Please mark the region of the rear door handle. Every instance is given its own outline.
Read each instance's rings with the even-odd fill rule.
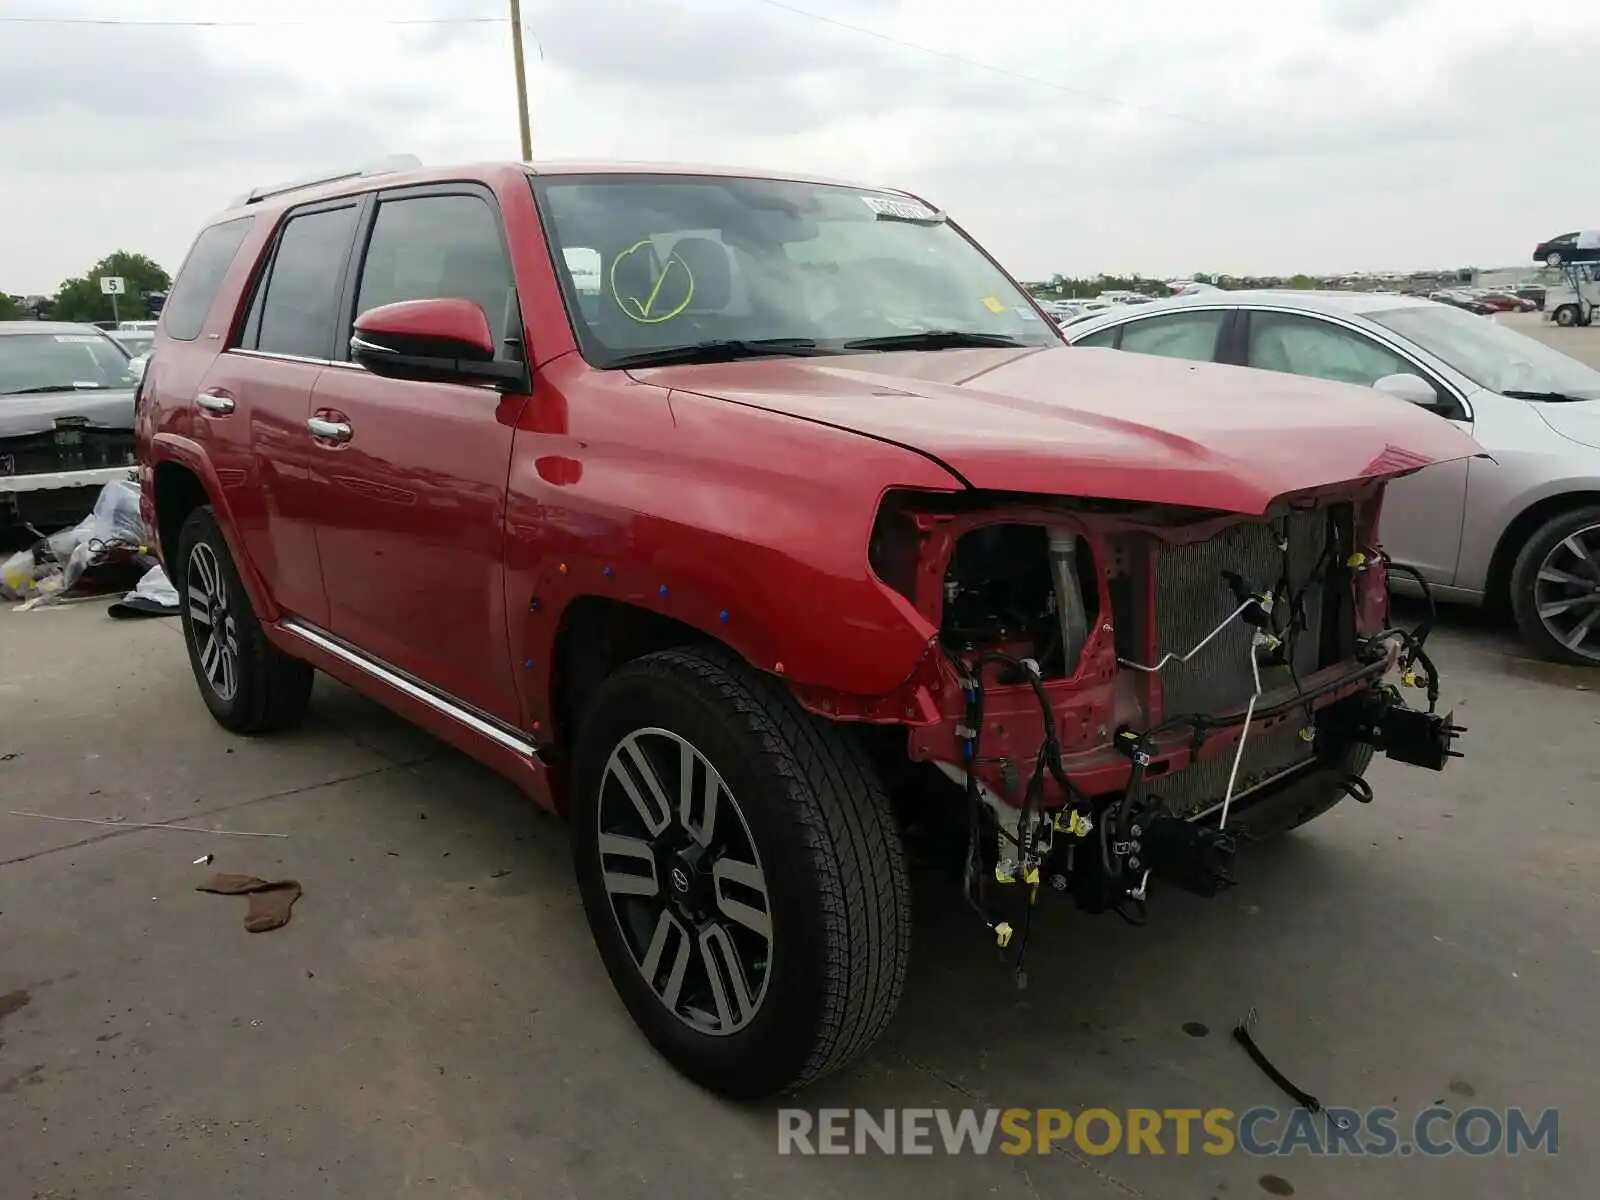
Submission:
[[[221,415],[231,414],[235,408],[235,402],[230,396],[214,391],[202,391],[195,396],[195,402],[202,408]]]
[[[353,435],[352,427],[347,423],[329,420],[314,416],[307,419],[306,425],[313,437],[344,443],[349,441]]]

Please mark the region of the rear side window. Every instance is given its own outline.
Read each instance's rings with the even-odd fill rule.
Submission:
[[[1122,327],[1114,325],[1107,328],[1077,339],[1073,345],[1097,348],[1116,348],[1117,339]]]
[[[192,341],[197,337],[220,289],[223,280],[254,220],[254,216],[245,216],[211,226],[201,232],[181,268],[163,309],[166,336],[177,340]]]
[[[353,203],[345,207],[315,211],[291,217],[282,230],[258,304],[254,348],[263,352],[326,360],[331,355],[339,294],[354,234],[358,209]]]
[[[362,269],[356,307],[357,315],[376,307],[406,300],[447,298],[474,301],[484,310],[497,342],[504,340],[513,274],[501,239],[497,215],[487,202],[471,194],[411,196],[385,200],[379,205]]]
[[[1136,320],[1123,326],[1120,350],[1197,361],[1212,361],[1226,314],[1222,311],[1213,310],[1182,313]]]

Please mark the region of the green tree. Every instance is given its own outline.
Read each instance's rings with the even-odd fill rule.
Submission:
[[[144,319],[148,313],[144,298],[148,293],[169,291],[172,282],[169,274],[153,260],[142,254],[119,250],[96,263],[84,276],[71,278],[63,282],[58,292],[54,314],[55,320],[87,322],[112,319],[114,314],[124,319]],[[114,307],[111,297],[102,293],[100,281],[103,276],[123,277],[126,281],[126,293],[118,297]]]
[[[1312,289],[1317,286],[1316,281],[1304,273],[1291,276],[1286,282],[1286,286],[1293,289]]]
[[[16,320],[21,318],[22,312],[21,308],[8,294],[0,293],[0,320]]]

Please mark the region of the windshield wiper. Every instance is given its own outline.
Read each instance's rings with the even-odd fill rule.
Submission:
[[[84,390],[105,390],[105,385],[84,383],[52,384],[19,389],[8,390],[5,394],[19,395],[74,392]]]
[[[864,350],[936,350],[954,348],[1021,347],[1026,344],[1006,335],[956,330],[926,330],[921,332],[855,339],[843,343],[844,348]]]
[[[757,339],[715,339],[684,345],[637,351],[616,356],[608,364],[611,368],[725,362],[748,358],[829,353],[819,348],[815,339],[782,337]]]
[[[1501,394],[1510,398],[1556,403],[1563,402],[1580,402],[1600,400],[1600,395],[1592,396],[1577,395],[1555,391],[1543,391],[1513,389],[1501,391]]]

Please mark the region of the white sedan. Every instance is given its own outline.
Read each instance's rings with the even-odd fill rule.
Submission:
[[[1510,609],[1529,643],[1547,658],[1600,666],[1600,372],[1500,324],[1445,305],[1399,295],[1260,291],[1187,296],[1080,319],[1061,330],[1072,344],[1296,373],[1371,387],[1430,410],[1473,435],[1490,457],[1431,466],[1391,483],[1382,518],[1382,543],[1394,562],[1417,570],[1439,597]],[[1396,573],[1396,590],[1410,590]]]

